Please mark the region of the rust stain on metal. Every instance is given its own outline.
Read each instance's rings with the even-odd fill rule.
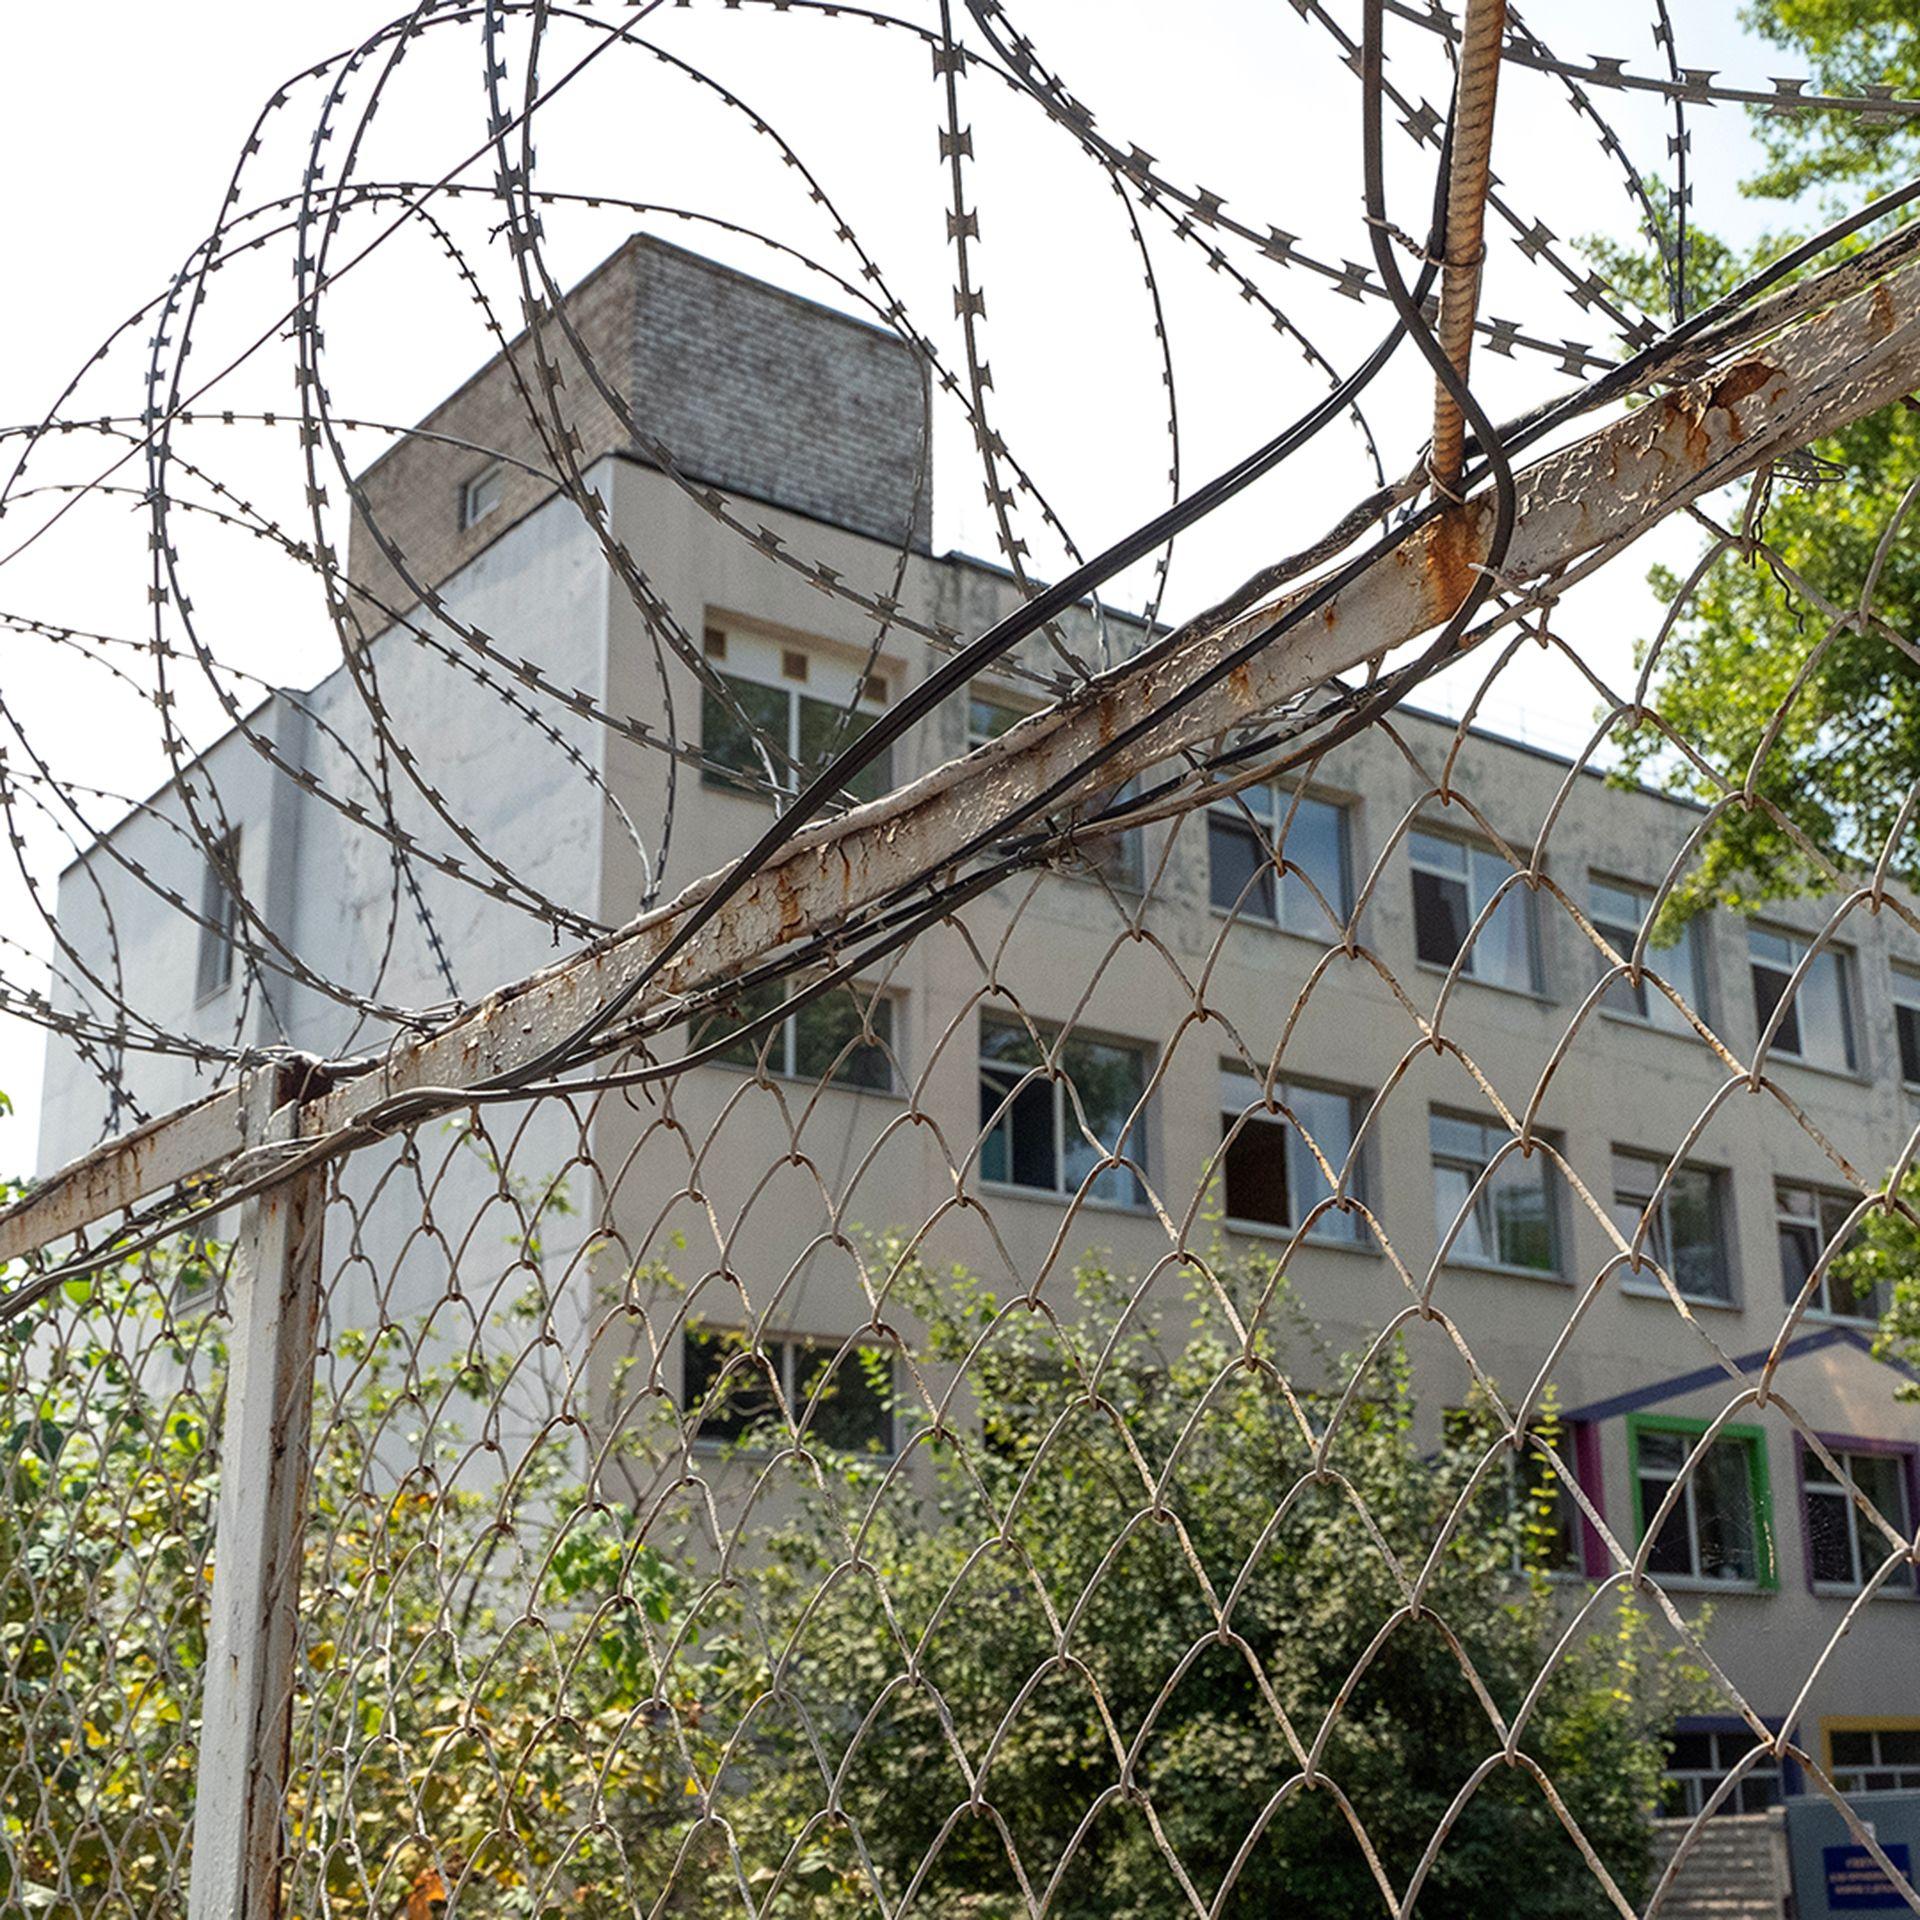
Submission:
[[[1874,286],[1870,296],[1867,329],[1869,341],[1878,342],[1894,330],[1896,318],[1892,297],[1886,282],[1882,281]]]
[[[1435,521],[1429,536],[1421,544],[1421,563],[1430,624],[1442,624],[1460,608],[1476,583],[1475,563],[1479,560],[1478,512],[1470,508],[1450,508]]]
[[[797,934],[805,924],[807,915],[806,907],[796,892],[791,878],[784,865],[774,867],[770,876],[775,893],[778,912],[779,939],[785,940]]]
[[[1764,388],[1774,377],[1778,369],[1765,359],[1756,358],[1737,363],[1715,381],[1709,405],[1730,411],[1741,401]]]

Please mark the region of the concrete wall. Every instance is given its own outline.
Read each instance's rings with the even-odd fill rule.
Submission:
[[[927,377],[910,349],[891,334],[647,236],[635,236],[568,293],[564,319],[543,322],[543,347],[564,383],[557,400],[583,470],[611,451],[651,457],[645,441],[660,443],[686,482],[736,493],[750,525],[755,503],[778,504],[825,523],[926,550],[931,522]],[[538,376],[531,338],[521,335],[358,479],[367,512],[354,514],[348,566],[370,634],[415,603],[419,589],[445,581],[554,490],[559,473],[547,443],[560,437]],[[462,525],[461,490],[468,480],[498,467],[500,506],[471,527]],[[399,577],[374,529],[405,557],[410,582]],[[623,421],[623,411],[646,438],[638,443]]]

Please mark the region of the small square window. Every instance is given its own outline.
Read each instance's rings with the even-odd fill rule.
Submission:
[[[1523,884],[1514,883],[1515,869],[1506,857],[1487,847],[1416,830],[1409,838],[1417,956],[1423,963],[1452,968],[1457,960],[1465,977],[1533,993],[1541,989],[1532,892]],[[1469,933],[1498,894],[1498,903],[1468,946]]]
[[[1670,944],[1659,947],[1649,940],[1644,958],[1646,968],[1638,982],[1616,975],[1601,1004],[1609,1014],[1676,1032],[1692,1032],[1691,1024],[1647,973],[1655,974],[1702,1016],[1706,1008],[1706,971],[1694,921],[1687,921]],[[1589,914],[1596,932],[1616,951],[1620,961],[1629,963],[1656,898],[1653,890],[1591,876],[1589,884]],[[1614,964],[1603,954],[1595,953],[1596,967],[1602,973],[1613,971]]]
[[[796,649],[785,649],[781,657],[781,671],[786,678],[805,683],[809,678],[809,660],[805,653]]]
[[[235,826],[217,841],[203,868],[199,943],[196,974],[196,998],[203,1002],[221,993],[232,981],[235,940],[239,916],[239,870],[241,830]]]
[[[463,529],[472,529],[499,509],[504,500],[504,469],[496,465],[469,479],[462,487],[460,498],[460,524]]]
[[[1531,1155],[1522,1155],[1507,1128],[1436,1110],[1429,1115],[1437,1232],[1451,1262],[1531,1273],[1559,1272],[1557,1184],[1548,1158],[1537,1142]]]
[[[1830,944],[1813,956],[1775,1031],[1770,1052],[1808,1064],[1850,1073],[1856,1066],[1851,979],[1852,955],[1845,949]],[[1750,968],[1757,1029],[1763,1033],[1786,993],[1792,976],[1806,958],[1812,943],[1798,936],[1756,925],[1749,929]]]

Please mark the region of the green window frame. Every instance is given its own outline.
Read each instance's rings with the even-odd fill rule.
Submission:
[[[1670,1573],[1663,1576],[1648,1565],[1650,1577],[1684,1580],[1691,1589],[1772,1592],[1779,1588],[1779,1554],[1773,1508],[1765,1428],[1754,1424],[1732,1423],[1719,1429],[1713,1444],[1734,1443],[1744,1447],[1755,1536],[1756,1575],[1753,1580],[1720,1581],[1709,1575]],[[1636,1549],[1645,1539],[1647,1525],[1659,1503],[1649,1508],[1644,1497],[1640,1464],[1642,1435],[1682,1436],[1697,1441],[1714,1424],[1709,1420],[1678,1415],[1630,1414],[1626,1416],[1629,1479],[1632,1493]]]

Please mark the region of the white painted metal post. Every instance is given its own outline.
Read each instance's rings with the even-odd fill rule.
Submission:
[[[191,1852],[189,1920],[275,1920],[279,1899],[281,1814],[291,1724],[292,1668],[310,1451],[312,1372],[320,1287],[325,1174],[315,1169],[268,1190],[243,1206],[229,1288],[232,1321],[222,1437],[213,1585]],[[297,1138],[299,1106],[281,1098],[296,1076],[263,1068],[246,1087],[245,1120],[250,1142]]]

